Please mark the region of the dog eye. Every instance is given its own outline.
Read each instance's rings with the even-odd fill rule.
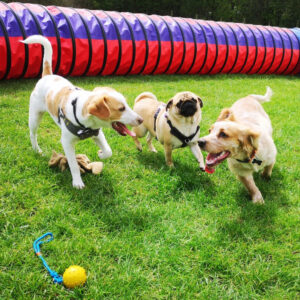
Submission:
[[[226,138],[229,136],[224,132],[223,131],[219,133],[218,137],[225,138]]]
[[[120,113],[121,112],[125,111],[125,106],[124,106],[120,108],[119,109]]]

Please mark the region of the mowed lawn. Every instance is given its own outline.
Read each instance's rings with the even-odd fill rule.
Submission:
[[[104,129],[107,139],[113,151],[113,156],[104,162],[104,169],[100,176],[89,174],[82,176],[86,187],[82,190],[72,189],[70,172],[49,168],[47,164],[53,150],[62,152],[59,129],[46,114],[39,129],[39,143],[44,153],[43,157],[34,153],[30,144],[28,126],[28,107],[30,94],[37,79],[0,81],[0,299],[295,299],[299,297],[300,283],[299,190],[300,164],[300,77],[224,75],[212,76],[140,76],[84,78],[70,78],[73,83],[85,89],[92,89],[96,86],[111,86],[124,94],[132,107],[135,98],[140,92],[151,91],[161,100],[167,102],[176,92],[187,90],[197,93],[204,101],[201,136],[206,135],[210,126],[216,119],[222,108],[230,106],[235,100],[252,93],[264,94],[267,85],[273,89],[274,95],[271,102],[263,105],[271,119],[274,130],[274,138],[278,151],[277,161],[270,181],[266,181],[257,174],[255,180],[265,199],[265,206],[253,206],[245,189],[228,170],[226,162],[219,166],[213,175],[202,173],[188,148],[173,151],[175,169],[165,167],[163,147],[155,141],[158,153],[150,153],[143,139],[144,151],[139,153],[130,137],[121,137],[111,129]],[[88,279],[84,287],[71,290],[54,284],[41,262],[34,254],[32,244],[35,239],[49,231],[54,233],[54,241],[41,246],[41,251],[51,268],[61,274],[72,264],[82,265],[87,271]],[[99,160],[96,146],[91,139],[77,143],[77,153],[84,153],[93,161]]]

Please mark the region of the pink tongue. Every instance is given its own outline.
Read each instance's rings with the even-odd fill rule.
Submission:
[[[123,123],[117,122],[117,125],[121,130],[124,134],[127,134],[133,137],[137,136],[136,135],[136,134],[128,129]]]
[[[210,153],[207,155],[206,162],[207,163],[214,163],[214,161],[218,156],[218,154],[214,154]]]
[[[211,167],[208,166],[208,163],[212,163],[218,155],[216,154],[209,153],[207,156],[206,160],[205,171],[210,174],[214,173],[215,171],[215,169]]]

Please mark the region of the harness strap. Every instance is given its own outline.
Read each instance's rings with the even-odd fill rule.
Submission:
[[[60,124],[62,118],[64,121],[65,125],[70,132],[78,137],[82,140],[83,140],[92,136],[98,136],[99,132],[99,129],[94,129],[86,127],[82,124],[79,121],[76,115],[76,110],[77,98],[72,101],[73,111],[74,117],[79,126],[76,125],[71,122],[65,115],[62,109],[58,107],[58,123]]]
[[[77,117],[76,112],[76,107],[78,98],[75,98],[71,103],[73,107],[73,113],[76,121],[81,127],[86,128],[83,124],[80,123]]]
[[[185,147],[187,146],[189,142],[191,142],[194,137],[195,137],[198,132],[200,128],[201,127],[197,126],[195,133],[189,136],[188,137],[181,133],[177,128],[173,126],[172,122],[167,118],[167,122],[171,130],[171,134],[175,136],[177,138],[182,142],[182,146],[180,147]]]
[[[159,106],[154,116],[154,130],[156,133],[156,124],[157,118],[162,108],[163,108],[167,105],[163,104]]]

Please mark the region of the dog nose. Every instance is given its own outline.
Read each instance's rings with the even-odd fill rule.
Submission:
[[[137,121],[139,125],[143,123],[143,118],[139,117],[137,120]]]
[[[206,142],[204,139],[200,139],[198,142],[199,147],[203,149],[205,147],[206,143]]]

